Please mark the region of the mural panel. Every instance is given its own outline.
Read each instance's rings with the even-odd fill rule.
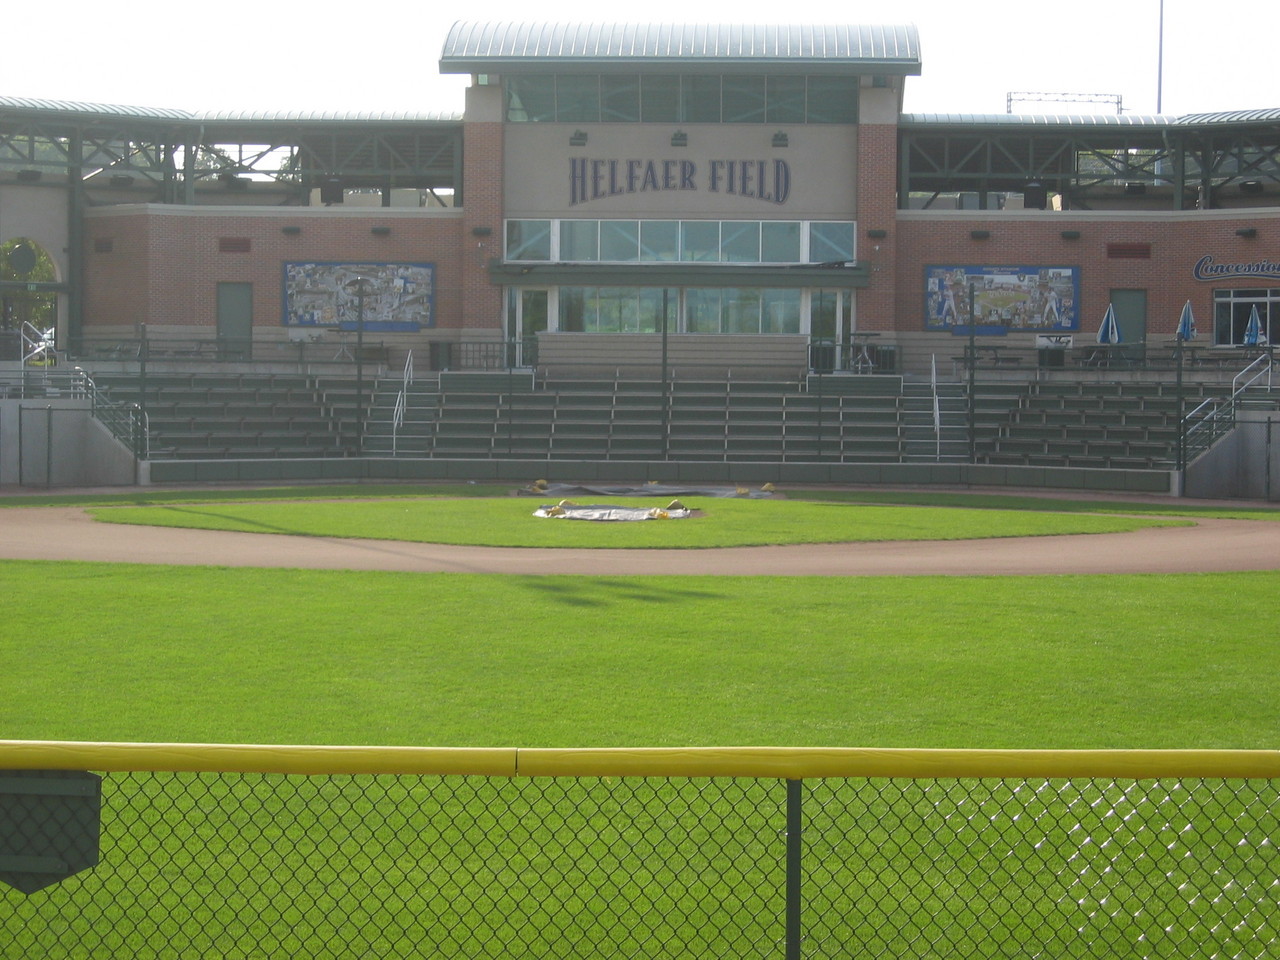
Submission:
[[[355,331],[362,320],[365,332],[414,332],[434,324],[435,265],[430,263],[285,262],[283,276],[284,322],[286,326]],[[367,281],[362,306],[359,294],[360,279]]]
[[[926,271],[926,330],[967,330],[972,319],[977,332],[1001,334],[1011,330],[1044,333],[1078,331],[1079,268],[1073,267],[990,266],[927,266]]]

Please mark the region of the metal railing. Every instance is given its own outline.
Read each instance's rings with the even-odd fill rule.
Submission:
[[[1274,363],[1272,353],[1268,350],[1260,354],[1234,377],[1232,383],[1232,398],[1238,397],[1251,388],[1264,385],[1269,391],[1272,386],[1272,374]]]
[[[398,434],[404,423],[406,412],[408,391],[414,380],[413,359],[412,351],[409,351],[404,365],[400,390],[398,392],[394,406],[392,420],[392,456],[398,455]]]
[[[86,397],[91,401],[91,414],[102,423],[116,439],[125,444],[136,458],[145,460],[150,458],[150,434],[148,414],[138,403],[115,401],[97,386],[90,375],[77,366],[74,371],[74,382],[79,395]]]
[[[949,957],[1268,958],[1280,947],[1280,861],[1274,848],[1280,815],[1280,755],[1273,751],[979,751],[788,749],[558,750],[252,747],[0,742],[0,792],[12,795],[0,840],[0,880],[38,886],[40,870],[69,870],[60,860],[37,852],[53,828],[34,796],[75,790],[9,771],[100,770],[103,830],[96,865],[29,895],[0,887],[0,931],[14,956],[67,957],[733,957]]]
[[[1234,428],[1240,400],[1252,389],[1264,385],[1268,391],[1272,388],[1273,357],[1269,349],[1258,356],[1233,377],[1230,396],[1226,397],[1211,397],[1200,403],[1183,418],[1183,431],[1185,450],[1185,462],[1189,462],[1212,446],[1215,442]]]
[[[357,362],[355,343],[347,338],[291,340],[242,338],[180,337],[165,334],[140,337],[79,337],[67,352],[72,359],[79,361],[109,361],[130,364],[170,362],[194,366],[215,365],[235,362],[284,363],[308,366],[334,364],[350,365]],[[384,342],[365,340],[359,349],[361,363],[384,364],[389,360],[390,351]]]
[[[20,328],[22,363],[26,365],[41,366],[52,366],[57,364],[59,358],[56,346],[56,328],[40,329],[28,321],[23,321]]]

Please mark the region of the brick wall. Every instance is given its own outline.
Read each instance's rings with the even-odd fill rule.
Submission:
[[[502,308],[501,287],[490,283],[487,263],[494,258],[501,259],[503,252],[503,130],[501,122],[490,122],[468,122],[465,127],[463,243],[466,249],[462,259],[461,326],[469,331],[502,329]]]
[[[216,292],[219,281],[253,283],[254,326],[258,329],[282,327],[282,266],[287,261],[428,262],[436,265],[435,319],[437,331],[463,327],[464,279],[461,211],[336,210],[323,208],[216,208],[133,206],[93,212],[87,219],[85,246],[86,279],[85,332],[91,336],[94,328],[145,323],[152,327],[200,327],[210,332],[216,325]],[[234,250],[220,250],[222,240],[233,241]],[[388,228],[386,235],[373,234],[373,227]]]
[[[1095,331],[1103,316],[1113,289],[1146,289],[1148,339],[1171,337],[1183,304],[1190,299],[1204,335],[1208,326],[1214,289],[1272,287],[1276,282],[1240,277],[1211,282],[1197,281],[1193,272],[1198,259],[1211,255],[1217,263],[1243,263],[1280,258],[1280,215],[1240,216],[1223,212],[1190,211],[1153,216],[1106,213],[981,214],[915,213],[900,215],[897,224],[896,330],[907,332],[924,330],[924,269],[930,265],[991,265],[1070,266],[1079,268],[1081,332]],[[1108,244],[1148,245],[1150,258],[1109,257]],[[1258,231],[1254,238],[1239,237],[1235,230],[1248,226]],[[972,239],[970,231],[988,231],[987,239]],[[1079,238],[1063,238],[1063,232],[1078,232]]]
[[[871,274],[870,286],[858,292],[857,327],[865,331],[884,331],[896,329],[895,287],[897,230],[896,225],[897,127],[890,124],[864,124],[859,127],[857,158],[857,221],[859,232],[857,247],[859,261],[870,264]],[[886,230],[886,237],[868,237],[868,230]]]

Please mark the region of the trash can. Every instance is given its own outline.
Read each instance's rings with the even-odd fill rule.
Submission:
[[[1060,347],[1047,347],[1038,349],[1038,359],[1040,368],[1061,368],[1065,366],[1065,360],[1066,350]]]
[[[834,372],[836,351],[834,342],[829,341],[825,342],[819,341],[811,343],[809,350],[810,354],[810,367],[813,372],[821,374]]]
[[[452,364],[452,343],[444,341],[430,341],[429,350],[430,369],[434,371],[449,370]]]

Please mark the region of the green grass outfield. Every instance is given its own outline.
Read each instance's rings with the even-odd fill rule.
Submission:
[[[565,577],[157,567],[82,563],[2,562],[0,589],[9,602],[0,647],[0,729],[17,739],[517,746],[724,745],[1105,748],[1275,747],[1280,711],[1274,688],[1275,614],[1280,573],[1010,578]]]
[[[517,577],[0,561],[5,628],[0,634],[0,729],[4,738],[476,746],[774,745],[791,746],[1275,748],[1280,712],[1274,692],[1276,573],[989,578]],[[111,775],[107,778],[106,870],[28,898],[0,891],[0,925],[15,956],[417,956],[778,956],[782,909],[781,785],[773,781],[309,778]],[[1277,914],[1268,841],[1274,801],[1219,784],[1027,783],[816,781],[806,810],[806,956],[1213,956],[1265,957]],[[1022,513],[1051,533],[1100,518],[1067,508],[1003,500],[972,511],[915,509],[916,523],[946,528],[962,513],[997,536]],[[297,527],[306,511],[285,503],[238,519],[264,529]],[[869,520],[876,511],[828,503],[806,527],[846,512]],[[228,512],[261,507],[247,491],[224,499]],[[173,504],[176,512],[208,511],[209,495]],[[542,530],[599,526],[529,519]],[[709,528],[684,521],[629,526]],[[503,498],[525,514],[538,501]]]
[[[0,682],[0,722],[13,738],[511,746],[720,745],[982,747],[1271,747],[1280,717],[1259,664],[1273,657],[1275,573],[1011,578],[511,577],[6,562],[0,565],[0,591],[33,600],[9,605],[0,654],[11,667]],[[1174,522],[1158,513],[1182,505],[866,491],[805,491],[826,501],[687,498],[707,513],[691,520],[604,525],[533,518],[537,497],[493,497],[500,489],[468,485],[133,493],[96,500],[95,515],[123,520],[332,536],[371,536],[536,546],[650,546],[1095,532]],[[859,505],[840,498],[896,498],[912,504]]]

